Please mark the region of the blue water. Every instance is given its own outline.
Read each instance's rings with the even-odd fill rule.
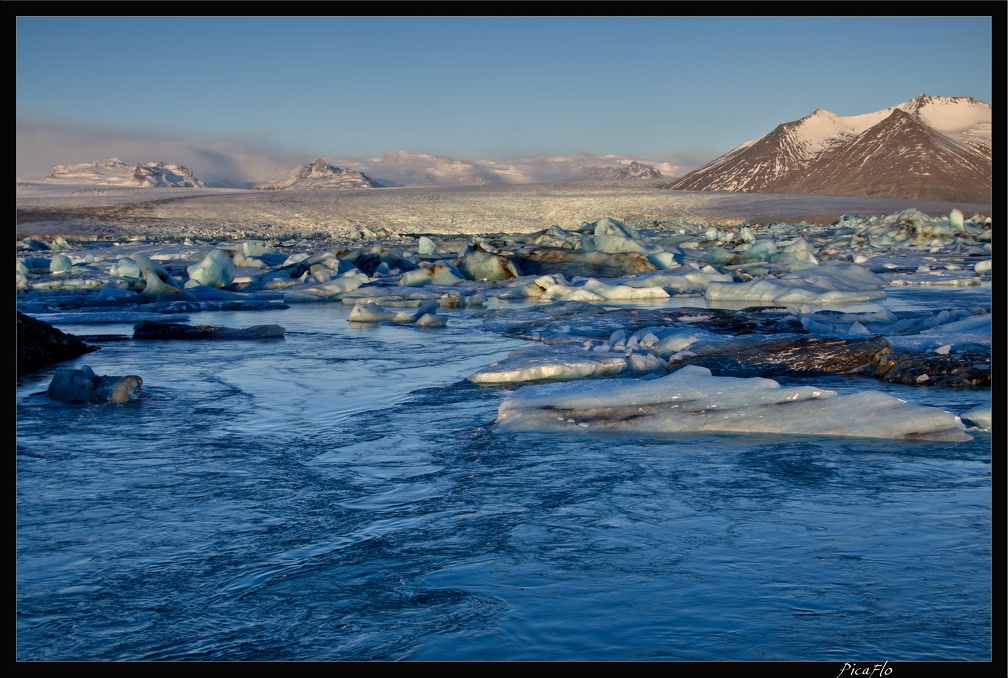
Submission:
[[[272,311],[192,314],[192,323],[242,327],[275,322],[288,330],[283,339],[231,342],[119,341],[64,365],[89,365],[100,375],[140,374],[144,397],[126,405],[67,405],[43,396],[55,368],[43,369],[17,382],[17,660],[650,660],[965,661],[992,659],[991,434],[971,429],[972,443],[941,443],[767,435],[624,436],[515,433],[493,426],[498,405],[513,389],[471,385],[464,377],[528,343],[487,332],[473,309],[441,309],[449,324],[439,329],[347,323],[349,309],[339,304],[310,304]],[[990,389],[930,389],[832,377],[816,382],[828,388],[885,390],[904,399],[960,413],[991,401]],[[60,329],[78,334],[131,334],[132,327],[61,324]]]

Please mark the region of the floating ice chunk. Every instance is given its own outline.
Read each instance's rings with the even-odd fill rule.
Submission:
[[[935,325],[920,330],[920,334],[942,334],[946,333],[967,334],[980,338],[985,338],[989,342],[992,335],[992,314],[986,313],[955,318],[949,315],[940,314],[934,318]]]
[[[56,254],[51,258],[49,269],[52,274],[64,273],[72,269],[73,263],[69,257],[63,254]]]
[[[773,240],[763,239],[754,242],[747,248],[736,255],[735,260],[736,264],[755,262],[759,261],[764,262],[770,261],[772,256],[778,252],[776,244]]]
[[[677,255],[673,252],[663,251],[648,256],[647,259],[659,269],[664,270],[679,268],[681,266],[682,254]]]
[[[111,266],[109,271],[110,275],[120,277],[134,279],[142,278],[143,274],[139,266],[134,260],[127,257],[119,257],[117,261]]]
[[[304,262],[308,259],[310,255],[306,253],[296,253],[288,256],[281,266],[284,267],[289,267]]]
[[[357,303],[352,309],[348,318],[350,322],[370,323],[393,322],[412,322],[414,319],[412,313],[392,311],[386,309],[373,302],[368,302],[362,305]]]
[[[626,285],[604,283],[595,279],[587,279],[583,285],[583,289],[596,293],[608,300],[654,300],[667,299],[671,296],[660,286],[642,287],[633,287]]]
[[[236,251],[248,257],[261,257],[269,252],[269,249],[263,241],[242,241],[234,244]]]
[[[626,333],[622,328],[611,333],[609,340],[599,348],[610,351],[622,351],[626,349]]]
[[[369,277],[362,273],[349,273],[321,284],[301,289],[290,290],[284,294],[284,302],[313,302],[338,300],[343,295],[370,281]]]
[[[804,238],[799,238],[781,248],[778,254],[782,254],[798,261],[816,265],[820,264],[813,249]],[[775,261],[779,260],[775,257]]]
[[[544,300],[557,299],[561,301],[578,301],[595,302],[608,300],[615,301],[654,300],[668,299],[670,295],[661,287],[633,287],[626,285],[605,283],[595,279],[589,278],[579,285],[553,285],[546,288],[540,298]]]
[[[759,378],[714,377],[707,368],[688,366],[666,376],[648,380],[629,379],[522,386],[500,404],[496,423],[502,427],[519,430],[569,430],[557,417],[591,424],[591,428],[639,433],[724,432],[746,432],[956,441],[970,440],[959,417],[936,408],[913,405],[876,391],[843,395],[809,386],[783,387],[774,380]]]
[[[712,282],[721,282],[730,283],[734,280],[731,274],[718,272],[713,266],[708,265],[698,270],[693,268],[678,270],[674,272],[660,271],[639,274],[633,277],[619,279],[620,283],[631,287],[660,287],[672,293],[704,292]]]
[[[430,285],[454,285],[463,282],[464,278],[454,273],[453,268],[439,262],[403,273],[399,283],[401,286],[418,287]]]
[[[713,282],[707,287],[706,298],[710,301],[726,301],[786,305],[864,302],[884,298],[884,280],[861,266],[831,262],[820,266],[786,274],[777,279],[770,278],[754,280],[744,283],[723,283]]]
[[[606,217],[595,222],[593,222],[594,228],[593,232],[595,236],[614,235],[639,240],[641,235],[636,229],[620,221],[610,217]]]
[[[595,291],[582,287],[557,285],[546,290],[539,298],[544,301],[554,299],[558,299],[563,301],[601,302],[607,298]]]
[[[876,311],[866,311],[858,313],[811,312],[810,307],[805,305],[795,310],[799,315],[799,319],[804,329],[811,334],[850,334],[854,331],[870,334],[889,334],[888,327],[899,320],[890,309],[882,308]]]
[[[195,280],[205,286],[215,288],[222,288],[231,284],[234,279],[236,267],[230,256],[222,250],[214,249],[199,262],[188,267],[187,271],[191,280]]]
[[[454,263],[459,272],[468,280],[506,280],[521,277],[522,273],[512,261],[505,257],[482,249],[478,247],[472,248],[465,246]]]
[[[367,323],[383,323],[388,322],[398,324],[416,324],[423,327],[438,327],[446,325],[444,320],[436,316],[438,305],[437,301],[427,301],[416,312],[394,311],[386,309],[373,302],[367,302],[363,304],[356,304],[351,311],[348,318],[348,322]]]
[[[565,381],[608,376],[624,373],[637,373],[666,372],[666,363],[663,359],[647,354],[632,354],[628,356],[625,352],[591,351],[568,347],[535,347],[513,351],[503,360],[468,376],[470,382],[480,384],[513,384],[547,380],[554,381]]]
[[[977,274],[982,274],[991,272],[992,260],[988,259],[976,263],[973,268]]]
[[[443,317],[430,313],[424,313],[413,323],[418,327],[429,328],[442,327],[446,326],[446,321]]]
[[[437,250],[436,245],[430,237],[426,236],[420,236],[417,245],[417,253],[424,255],[435,254]]]
[[[657,248],[646,246],[640,241],[624,235],[614,234],[605,234],[584,238],[582,247],[583,251],[594,251],[604,253],[635,253],[647,255],[657,252]]]
[[[19,259],[20,263],[31,272],[46,272],[50,271],[51,260],[43,257],[24,257]]]
[[[949,214],[949,223],[951,227],[959,231],[963,230],[964,224],[964,219],[963,214],[960,210],[953,208]]]
[[[959,416],[962,420],[978,428],[990,430],[992,427],[992,406],[982,406],[970,410]]]
[[[304,284],[311,286],[327,283],[332,279],[332,272],[329,270],[324,268],[311,274],[304,278]]]
[[[700,263],[704,265],[715,266],[723,266],[733,264],[736,254],[723,247],[712,247],[706,251],[700,259]]]
[[[205,286],[194,280],[188,280],[185,285],[185,292],[194,299],[202,301],[208,301],[231,300],[237,301],[250,299],[248,294],[212,287]]]
[[[530,243],[550,247],[573,250],[580,249],[582,244],[582,235],[565,230],[556,225],[554,225],[535,235],[527,241]]]
[[[134,259],[142,274],[146,284],[141,294],[145,296],[158,296],[164,294],[184,294],[183,290],[179,287],[163,267],[142,254],[135,254]]]

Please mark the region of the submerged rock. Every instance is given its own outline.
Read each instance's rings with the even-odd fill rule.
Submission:
[[[142,321],[134,326],[133,339],[177,339],[186,340],[209,339],[229,339],[233,340],[273,338],[283,337],[286,328],[278,325],[258,325],[247,328],[237,329],[203,325],[196,326],[152,321]]]
[[[85,402],[102,403],[107,402],[122,404],[139,398],[143,379],[137,375],[117,376],[99,376],[89,367],[85,365],[81,369],[67,368],[58,368],[55,373],[46,392],[50,398],[64,402]]]

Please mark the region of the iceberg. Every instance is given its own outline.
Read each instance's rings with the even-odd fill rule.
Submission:
[[[907,439],[958,442],[972,440],[959,417],[937,408],[914,405],[877,391],[841,395],[833,391],[804,385],[784,387],[774,380],[762,378],[716,377],[706,367],[686,366],[666,376],[648,380],[626,379],[522,386],[500,404],[496,424],[504,429],[559,431],[582,429],[661,434],[699,432],[763,433]]]

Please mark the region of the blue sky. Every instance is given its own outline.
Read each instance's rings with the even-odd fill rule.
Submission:
[[[240,173],[271,162],[307,162],[317,157],[367,158],[397,149],[461,158],[503,159],[544,154],[608,153],[696,166],[819,108],[844,116],[879,111],[924,94],[972,97],[992,103],[992,17],[982,17],[332,17],[25,17],[17,17],[16,75],[17,177],[42,178],[54,164],[87,162],[117,156],[127,162],[155,161],[214,164],[217,174]]]

